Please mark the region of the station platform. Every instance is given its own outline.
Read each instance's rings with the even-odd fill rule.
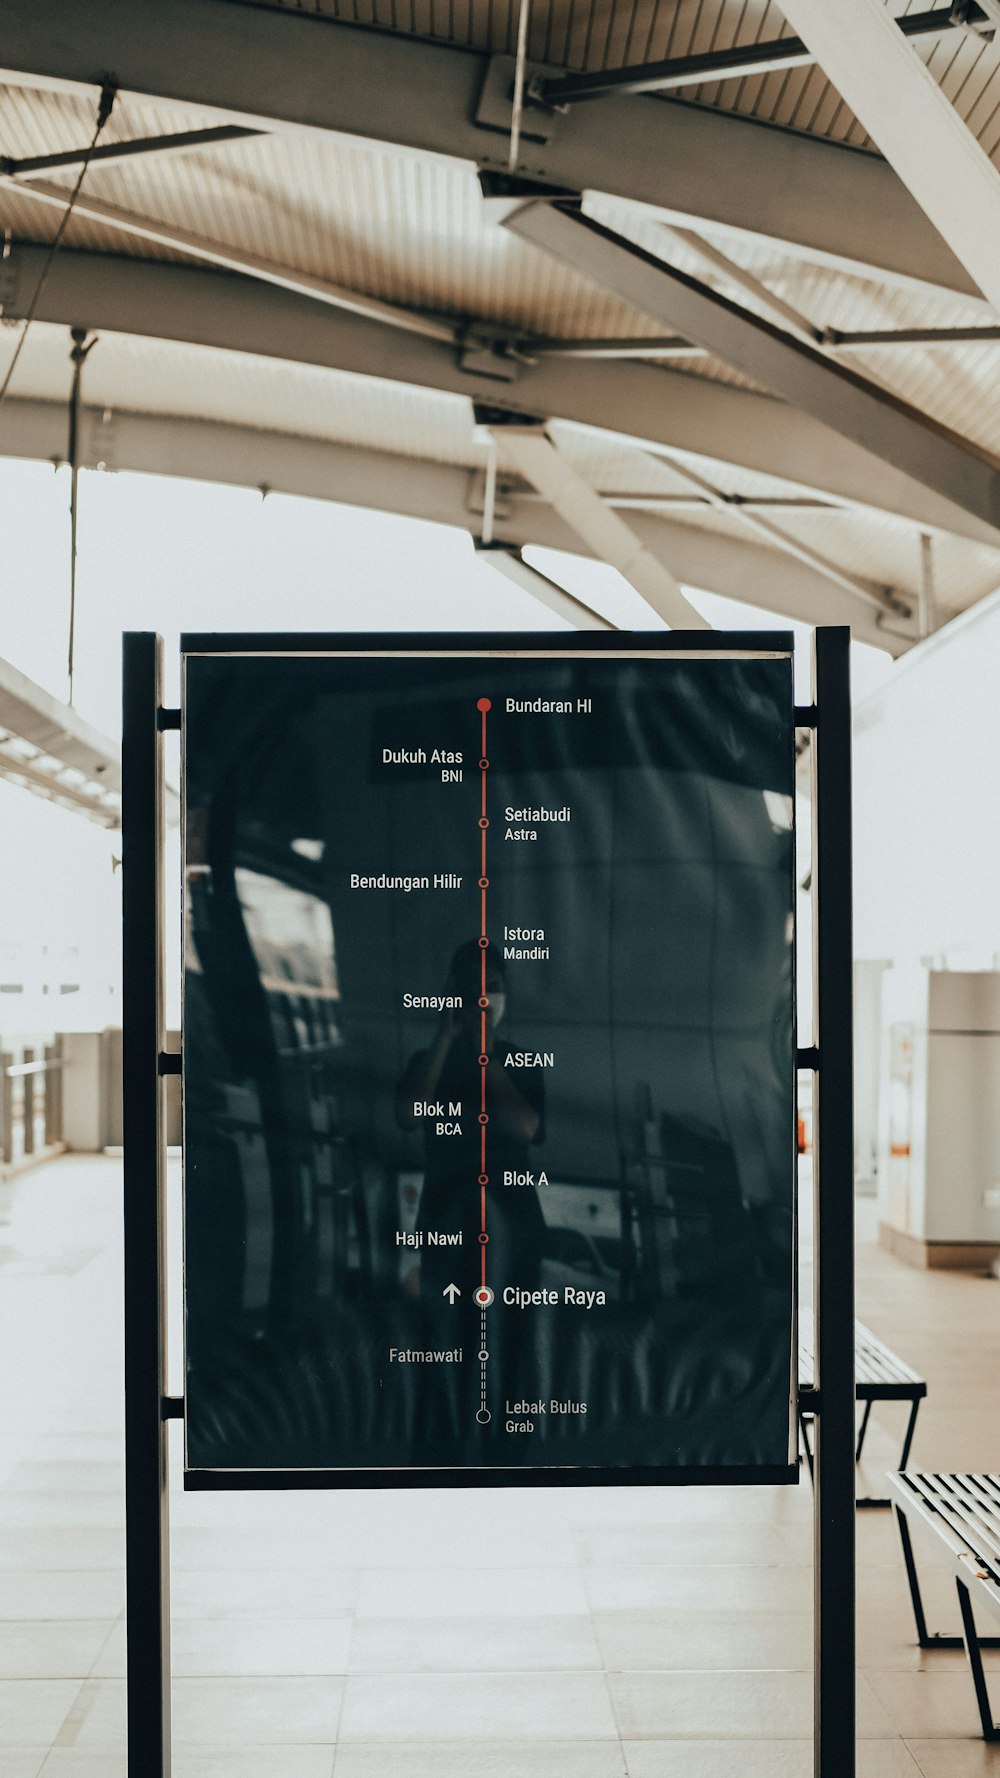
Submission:
[[[808,1778],[811,1770],[811,1490],[631,1489],[183,1495],[177,1442],[172,1517],[175,1778],[574,1778]],[[18,1176],[0,1191],[0,1367],[6,1412],[0,1472],[0,1778],[124,1778],[124,1633],[120,1162],[70,1155]],[[985,1276],[910,1269],[876,1246],[873,1203],[859,1203],[858,1315],[929,1379],[912,1461],[922,1469],[1000,1470],[1000,1283]],[[1000,1749],[983,1745],[963,1654],[916,1649],[902,1562],[891,1513],[859,1513],[859,1773],[866,1778],[1000,1778]],[[880,1471],[898,1459],[900,1407],[885,1407],[870,1427],[859,1491],[882,1491]],[[928,1569],[925,1593],[937,1627],[951,1627],[956,1611],[950,1576]]]

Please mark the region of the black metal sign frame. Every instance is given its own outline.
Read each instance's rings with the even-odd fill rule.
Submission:
[[[170,1397],[167,1386],[163,1077],[181,1072],[181,1057],[164,1051],[163,972],[163,732],[180,727],[180,711],[162,706],[162,639],[140,631],[124,637],[123,818],[126,1489],[128,1778],[170,1778],[169,1525],[167,1421],[184,1417],[184,1398]],[[816,1377],[812,1391],[798,1391],[798,1410],[815,1416],[815,1772],[818,1778],[852,1778],[855,1769],[854,1572],[855,1463],[852,987],[851,740],[848,629],[823,627],[815,632],[812,705],[795,707],[796,726],[813,731],[814,1042],[797,1052],[798,1066],[814,1074],[815,1320]],[[593,638],[605,650],[708,654],[789,652],[787,633],[621,632]],[[293,654],[386,649],[385,637],[298,635],[207,635],[182,638],[185,653]],[[536,1470],[416,1472],[407,1485],[580,1485],[681,1480],[675,1473]],[[582,647],[579,633],[427,636],[390,639],[393,652],[558,652]],[[185,1485],[218,1487],[399,1486],[403,1478],[394,1471],[242,1471],[200,1480],[189,1472]]]

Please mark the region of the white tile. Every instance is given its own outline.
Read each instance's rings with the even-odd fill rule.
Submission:
[[[615,1739],[616,1731],[605,1679],[599,1674],[516,1674],[460,1676],[431,1674],[348,1678],[339,1737],[344,1743],[365,1742],[520,1740]]]
[[[728,1524],[720,1518],[720,1523],[700,1522],[662,1526],[645,1525],[588,1532],[577,1539],[578,1560],[584,1567],[689,1565],[695,1563],[744,1567],[789,1566],[799,1560],[786,1543],[786,1534],[779,1528],[759,1524],[749,1536],[745,1526]]]
[[[620,1746],[611,1742],[532,1741],[528,1742],[486,1742],[471,1753],[466,1745],[450,1743],[339,1745],[336,1755],[334,1778],[625,1778],[625,1766]]]
[[[588,1616],[514,1618],[483,1612],[479,1617],[442,1618],[356,1619],[349,1659],[350,1672],[489,1672],[576,1669],[600,1670],[603,1661]]]
[[[461,1567],[450,1569],[405,1570],[378,1569],[366,1571],[362,1577],[357,1607],[359,1617],[453,1617],[481,1612],[515,1619],[537,1614],[549,1616],[586,1616],[587,1601],[580,1575],[560,1569],[514,1568],[507,1570]]]
[[[331,1778],[336,1749],[325,1745],[297,1745],[284,1744],[230,1749],[207,1749],[181,1746],[174,1749],[172,1778]]]
[[[642,1613],[610,1613],[594,1617],[595,1630],[606,1667],[616,1671],[645,1670],[672,1671],[753,1668],[810,1668],[812,1661],[812,1616],[807,1613],[765,1613],[751,1610],[729,1613],[677,1610]]]
[[[222,1676],[309,1677],[339,1675],[346,1673],[351,1632],[351,1618],[297,1619],[277,1616],[265,1618],[251,1617],[203,1621],[175,1620],[172,1626],[172,1668],[176,1676]]]
[[[303,1678],[175,1679],[172,1691],[172,1731],[175,1745],[189,1744],[238,1747],[243,1745],[335,1743],[343,1682],[335,1677]],[[88,1707],[76,1730],[75,1745],[82,1748],[118,1747],[124,1740],[125,1687],[121,1680],[90,1681]]]
[[[99,1751],[76,1746],[52,1748],[42,1768],[41,1778],[126,1778],[126,1758],[124,1737],[118,1747],[103,1746]]]
[[[4,1489],[0,1494],[0,1525],[7,1527],[124,1527],[124,1490],[97,1492],[79,1496],[66,1493],[46,1494]]]
[[[812,1735],[813,1691],[811,1674],[803,1672],[741,1671],[724,1673],[627,1673],[608,1676],[622,1739],[690,1738],[701,1735],[724,1739],[804,1739]],[[885,1712],[861,1679],[858,1695],[858,1731],[861,1736],[892,1737],[893,1731]]]
[[[742,1611],[803,1612],[812,1609],[812,1576],[807,1570],[790,1567],[713,1566],[715,1565],[598,1567],[582,1571],[591,1608],[595,1613],[632,1612],[665,1609],[672,1611],[713,1608],[721,1613]]]
[[[54,1456],[45,1461],[27,1461],[13,1467],[7,1483],[12,1491],[26,1491],[36,1494],[51,1494],[68,1493],[75,1496],[86,1492],[113,1493],[124,1488],[124,1461],[72,1460]]]
[[[263,1745],[269,1743],[330,1743],[335,1742],[342,1701],[343,1680],[326,1676],[317,1678],[183,1679],[175,1681],[173,1692],[173,1732],[177,1744],[196,1743]]]
[[[123,1529],[72,1526],[38,1528],[6,1526],[0,1529],[0,1571],[14,1569],[51,1570],[124,1570],[125,1550]]]
[[[116,1617],[124,1605],[124,1577],[112,1571],[82,1571],[14,1570],[4,1574],[0,1592],[0,1621],[39,1619],[66,1619],[79,1621],[89,1617],[107,1619]]]
[[[908,1740],[907,1744],[919,1768],[922,1778],[996,1778],[1000,1770],[1000,1751],[996,1745],[988,1745],[981,1739],[955,1739],[925,1740],[917,1738]]]
[[[908,1738],[969,1737],[979,1734],[980,1724],[971,1674],[966,1666],[965,1670],[931,1670],[920,1672],[872,1672],[869,1676],[871,1686],[887,1711],[895,1732]],[[1000,1768],[1000,1748],[997,1748],[998,1764]]]
[[[346,1673],[351,1629],[350,1617],[299,1620],[279,1615],[255,1616],[250,1615],[201,1619],[173,1619],[171,1627],[171,1668],[175,1677],[315,1676]],[[93,1668],[93,1677],[123,1678],[126,1671],[126,1634],[124,1622],[116,1626]]]
[[[624,1747],[628,1778],[813,1778],[813,1749],[811,1740],[757,1741],[679,1740],[636,1742],[626,1740]]]
[[[814,1778],[813,1740],[718,1741],[699,1740],[625,1743],[625,1754],[629,1778]],[[860,1741],[857,1746],[857,1778],[921,1778],[919,1767],[901,1741]]]
[[[0,1748],[0,1778],[37,1778],[46,1756],[46,1748],[36,1748],[8,1749]]]
[[[335,1616],[352,1609],[358,1590],[358,1575],[353,1571],[316,1569],[312,1571],[256,1570],[251,1559],[252,1545],[248,1549],[248,1561],[243,1569],[187,1571],[173,1577],[171,1592],[172,1609],[180,1617],[231,1616],[244,1613],[289,1615],[297,1618]]]
[[[32,1748],[53,1740],[58,1733],[80,1690],[80,1682],[72,1679],[0,1679],[0,1745],[13,1748]]]
[[[113,1628],[113,1620],[56,1621],[44,1620],[0,1621],[0,1678],[74,1678],[81,1681],[88,1676]]]
[[[928,1671],[933,1672],[961,1671],[969,1673],[964,1649],[920,1648],[917,1642],[911,1617],[900,1612],[867,1610],[859,1614],[858,1631],[858,1651],[859,1665],[874,1670]],[[981,1650],[984,1666],[993,1669],[1000,1669],[1000,1648]],[[946,1627],[957,1634],[957,1626],[949,1623]]]

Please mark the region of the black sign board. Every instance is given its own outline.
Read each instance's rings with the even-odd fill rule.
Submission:
[[[794,705],[789,637],[566,636],[505,648],[467,638],[318,639],[185,640],[184,706],[186,940],[184,997],[186,1442],[188,1476],[204,1487],[272,1473],[305,1483],[516,1481],[783,1481],[795,1479]]]

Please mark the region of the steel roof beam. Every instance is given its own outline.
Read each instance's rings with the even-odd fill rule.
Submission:
[[[567,592],[555,582],[525,561],[520,548],[507,543],[483,543],[481,539],[474,539],[478,559],[500,573],[513,584],[578,629],[614,630],[618,627],[591,606]]]
[[[327,305],[361,315],[414,334],[453,344],[458,342],[454,325],[380,300],[245,251],[228,247],[191,231],[80,193],[73,204],[74,215],[92,220],[122,234],[183,253],[212,266],[267,283]],[[14,181],[0,173],[0,189],[8,185],[43,206],[63,214],[70,203],[71,191],[46,181]]]
[[[707,628],[706,621],[682,594],[679,584],[660,556],[652,554],[632,525],[606,504],[573,463],[569,462],[544,427],[506,423],[490,427],[503,466],[512,467],[540,492],[551,507],[600,560],[615,568],[656,614],[672,628]]]
[[[584,215],[577,205],[534,199],[509,213],[503,226],[598,286],[699,344],[737,370],[827,426],[986,525],[1000,544],[1000,463],[973,445],[804,341],[780,329]]]
[[[948,346],[958,344],[974,343],[987,344],[1000,342],[1000,326],[943,327],[945,328],[925,327],[847,331],[825,328],[822,334],[822,343],[835,350],[869,347],[886,348],[914,345]]]
[[[817,57],[800,37],[789,35],[781,38],[584,74],[570,74],[537,80],[529,86],[529,96],[542,104],[563,105],[620,94],[632,96],[670,91],[706,83],[764,75],[814,63]],[[940,36],[957,27],[959,21],[946,10],[938,8],[901,17],[894,21],[905,38]],[[970,23],[986,23],[986,16],[975,3],[970,8]]]
[[[778,477],[795,488],[900,516],[923,529],[948,531],[996,547],[996,530],[788,405],[755,392],[645,364],[546,359],[523,368],[515,384],[508,386],[461,368],[455,352],[439,342],[406,334],[358,315],[326,307],[293,292],[208,268],[65,250],[55,259],[38,303],[37,320],[212,347],[424,387],[527,412],[542,420],[561,419]],[[46,250],[15,243],[5,264],[5,317],[17,320],[27,314]]]
[[[184,418],[86,410],[81,431],[81,463],[281,492],[414,517],[476,533],[481,526],[467,468],[310,438]],[[638,511],[629,520],[640,540],[673,570],[680,582],[812,623],[850,623],[856,637],[899,654],[916,640],[915,627],[881,614],[786,555],[749,539]],[[495,541],[517,548],[535,545],[587,556],[590,549],[547,503],[500,489],[495,518]],[[11,398],[4,402],[1,455],[48,461],[60,461],[65,450],[65,415],[61,404]]]
[[[822,332],[811,320],[771,290],[760,280],[704,239],[695,231],[668,226],[666,232],[709,264],[727,280],[750,296],[795,333],[814,344],[821,342]]]
[[[734,503],[689,466],[667,458],[672,473],[700,492],[710,507],[722,513],[805,563],[821,575],[878,608],[908,618],[914,616],[910,604],[889,586],[879,585],[848,572],[801,540],[786,532],[754,508],[742,503]]]
[[[1,78],[57,87],[97,84],[113,68],[122,90],[178,104],[210,107],[249,127],[302,129],[379,140],[507,170],[510,105],[504,131],[479,126],[475,119],[492,58],[454,47],[342,23],[327,16],[211,0],[157,0],[156,6],[137,6],[134,0],[34,0],[34,4],[9,7],[4,18]],[[768,238],[836,263],[969,294],[974,285],[891,170],[873,156],[847,153],[841,147],[682,103],[616,97],[555,119],[551,139],[541,146],[522,136],[520,169],[577,190],[590,189],[660,207],[674,216]]]
[[[86,162],[88,166],[114,164],[140,156],[146,159],[201,149],[261,135],[262,131],[233,125],[226,125],[107,143],[44,155],[14,159],[0,155],[0,172],[19,177],[50,171],[75,168]]]
[[[624,360],[632,358],[705,356],[702,349],[675,335],[653,337],[585,338],[534,337],[527,335],[514,341],[514,348],[518,356],[531,360],[543,357],[567,357],[583,359],[605,359]]]
[[[914,54],[881,0],[838,0],[834,8],[825,0],[781,0],[783,13],[809,44],[821,67],[996,312],[1000,315],[1000,173],[921,59]]]

